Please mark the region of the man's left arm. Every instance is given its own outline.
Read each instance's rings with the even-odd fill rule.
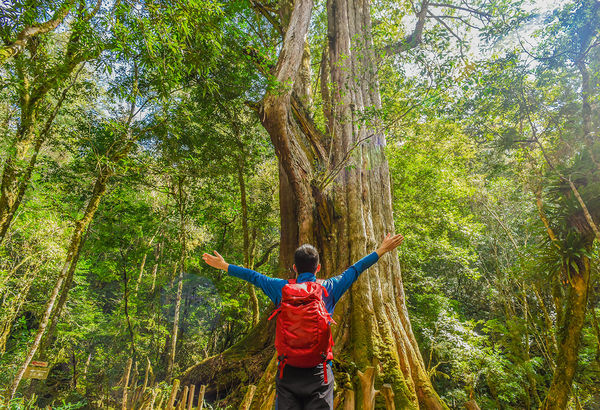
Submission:
[[[370,267],[378,261],[381,256],[399,246],[402,242],[404,238],[401,234],[394,235],[388,234],[384,239],[378,249],[360,260],[350,267],[340,275],[334,277],[324,281],[323,285],[328,288],[335,304],[342,296],[358,278],[362,272]]]

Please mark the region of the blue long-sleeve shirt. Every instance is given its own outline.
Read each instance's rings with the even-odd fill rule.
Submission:
[[[361,273],[379,260],[378,253],[373,252],[360,260],[346,270],[340,275],[324,280],[322,284],[327,291],[328,295],[324,297],[325,307],[332,316],[336,304],[342,296],[358,278]],[[282,279],[269,277],[249,269],[230,264],[228,270],[229,275],[248,281],[262,290],[276,306],[279,306],[282,296],[282,289],[289,281]],[[315,274],[308,272],[298,274],[297,283],[310,282],[316,281]]]

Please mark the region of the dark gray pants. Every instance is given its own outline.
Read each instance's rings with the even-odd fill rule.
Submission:
[[[277,371],[276,382],[276,390],[277,394],[275,404],[275,410],[314,410],[321,409],[326,410],[333,409],[334,378],[331,365],[327,365],[328,377],[327,384],[324,383],[324,379],[323,364],[312,368],[301,368],[285,365],[283,372],[283,377],[280,378],[280,370]]]

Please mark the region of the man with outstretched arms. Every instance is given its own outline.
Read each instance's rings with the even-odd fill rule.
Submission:
[[[339,275],[325,280],[317,279],[315,275],[320,271],[319,254],[312,245],[304,244],[295,251],[293,268],[297,278],[288,280],[269,277],[249,269],[227,263],[221,255],[214,251],[214,255],[203,253],[203,260],[210,266],[227,271],[229,275],[248,281],[261,289],[271,300],[277,308],[273,315],[277,315],[276,347],[278,352],[279,364],[276,380],[276,409],[282,410],[295,409],[333,409],[333,374],[331,368],[332,351],[333,342],[329,325],[333,322],[332,317],[336,303],[358,278],[361,273],[378,261],[381,256],[399,246],[405,238],[400,234],[395,235],[387,234],[378,249],[357,262]]]

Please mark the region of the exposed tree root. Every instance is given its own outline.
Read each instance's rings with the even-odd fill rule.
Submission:
[[[251,384],[257,384],[275,352],[273,341],[274,337],[274,324],[266,321],[266,314],[244,339],[222,353],[208,358],[202,362],[186,370],[180,377],[182,385],[194,384],[207,386],[205,396],[208,401],[220,400],[224,399],[229,404],[239,404],[242,395],[238,394],[240,390]]]

